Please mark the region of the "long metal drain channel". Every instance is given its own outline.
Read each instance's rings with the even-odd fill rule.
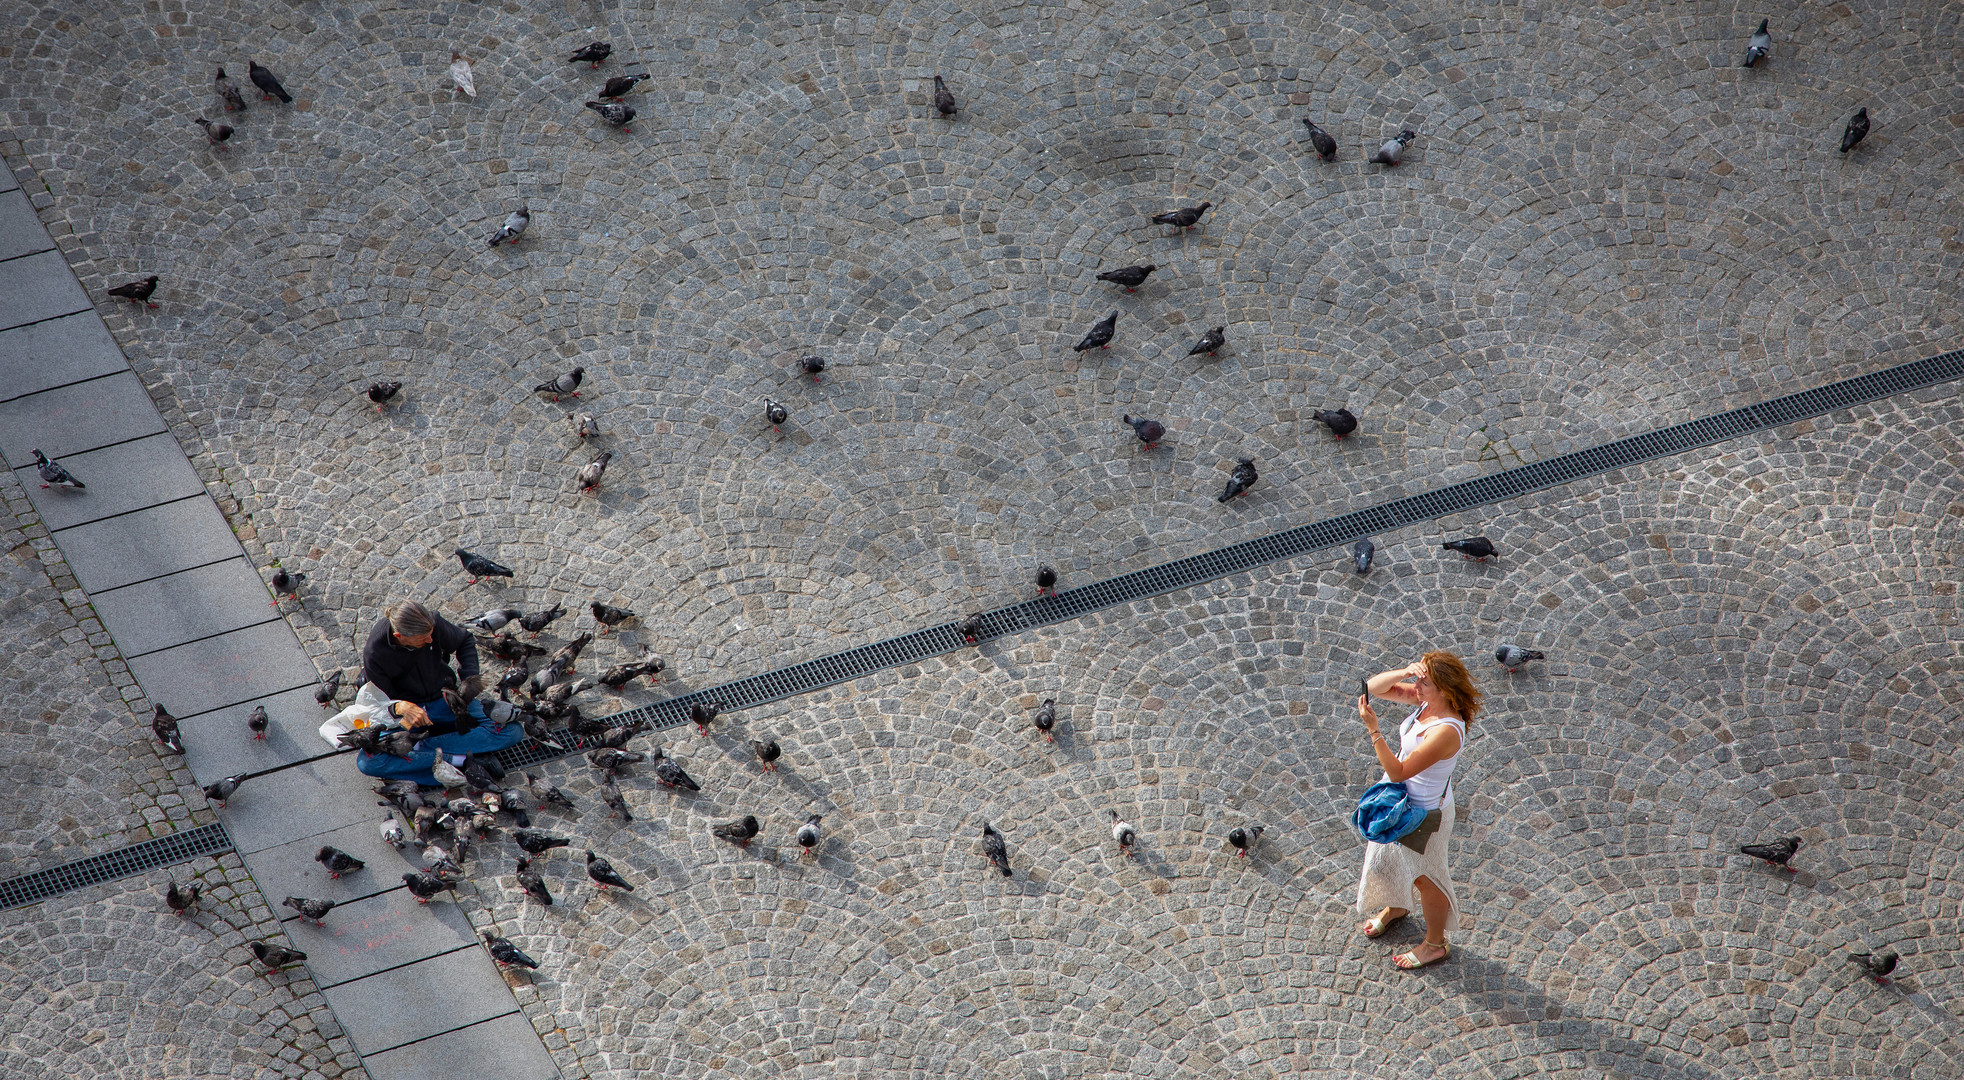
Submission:
[[[0,910],[30,905],[70,891],[144,873],[159,868],[229,851],[234,846],[222,824],[214,824],[175,833],[6,880],[0,882]]]
[[[1964,349],[1947,353],[1448,486],[1071,589],[1059,595],[1021,602],[983,613],[982,641],[1074,619],[1092,612],[1161,595],[1394,530],[1881,399],[1964,378]],[[692,702],[722,702],[730,711],[756,707],[958,650],[966,644],[951,622],[624,711],[606,718],[612,724],[647,723],[659,730],[684,724]],[[559,731],[566,752],[528,741],[498,753],[505,768],[521,768],[588,748],[588,743]]]

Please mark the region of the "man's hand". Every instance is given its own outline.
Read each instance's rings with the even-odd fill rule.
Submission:
[[[402,701],[399,705],[399,719],[404,728],[411,730],[423,727],[429,726],[432,722],[426,711],[421,707],[415,704]]]
[[[463,680],[460,687],[460,696],[467,703],[474,700],[481,695],[484,689],[484,679],[482,674],[477,674]]]

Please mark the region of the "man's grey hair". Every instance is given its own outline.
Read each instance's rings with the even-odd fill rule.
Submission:
[[[415,638],[433,633],[434,619],[420,603],[413,601],[403,601],[392,606],[387,613],[393,632],[401,638]]]

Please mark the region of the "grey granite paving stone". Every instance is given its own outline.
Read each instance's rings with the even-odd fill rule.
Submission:
[[[127,658],[263,623],[286,625],[260,598],[266,589],[251,565],[243,557],[183,571],[114,589],[91,594],[92,603]]]
[[[58,251],[47,251],[0,262],[0,330],[88,310],[91,304]]]
[[[188,498],[62,530],[57,538],[82,587],[94,593],[236,556],[241,552],[236,538],[210,498]]]
[[[331,754],[336,750],[318,736],[319,725],[330,715],[314,702],[314,684],[310,682],[294,689],[252,701],[243,702],[196,716],[179,716],[186,749],[185,762],[202,785],[223,776],[263,770]],[[245,721],[255,705],[267,707],[269,724],[265,739],[253,739]]]
[[[19,185],[11,170],[7,165],[4,160],[0,160],[0,191],[8,191],[17,189]]]
[[[248,856],[255,883],[276,902],[289,895],[349,901],[401,887],[400,875],[407,871],[424,869],[418,855],[421,846],[412,843],[400,853],[381,840],[376,826],[385,810],[376,806],[366,819],[253,852]],[[323,845],[332,845],[366,862],[365,868],[333,879],[313,857]],[[350,773],[355,772],[351,758],[339,763]],[[290,908],[281,915],[294,915]]]
[[[433,1077],[468,1077],[472,1080],[558,1080],[561,1074],[530,1024],[521,1016],[509,1015],[363,1059],[373,1080],[426,1080]]]
[[[282,622],[256,626],[130,659],[128,667],[147,697],[185,715],[204,712],[290,689],[299,681],[315,678],[311,664],[288,625]]]
[[[229,810],[221,815],[237,849],[252,863],[260,851],[351,826],[379,820],[382,810],[372,789],[374,782],[357,771],[351,755],[306,762],[253,778],[254,801],[261,811],[248,814],[242,801],[236,814]],[[278,807],[278,813],[264,813],[267,806]]]
[[[41,487],[32,465],[21,471],[21,480],[47,528],[56,530],[205,493],[204,485],[193,471],[175,440],[166,433],[61,458],[62,465],[88,486],[85,494]]]
[[[126,372],[95,380],[67,385],[0,403],[0,450],[14,469],[33,463],[32,451],[38,448],[51,457],[60,458],[165,431],[165,425],[135,374]],[[0,295],[4,294],[4,282],[0,282]]]
[[[93,310],[0,332],[0,402],[66,384],[125,371],[129,365],[99,316]]]
[[[478,939],[460,907],[446,894],[423,905],[397,881],[395,889],[337,907],[319,928],[307,920],[290,920],[283,925],[298,947],[310,955],[306,966],[318,985],[327,987],[470,945]]]
[[[518,1013],[518,1007],[504,979],[483,948],[469,948],[439,955],[383,973],[330,986],[324,991],[358,1050],[366,1056],[498,1016]]]
[[[26,196],[18,190],[0,192],[0,261],[40,251],[52,250],[55,246],[42,226]]]

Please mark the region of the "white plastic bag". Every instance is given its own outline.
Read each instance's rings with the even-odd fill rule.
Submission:
[[[330,718],[320,726],[319,735],[335,749],[343,749],[338,737],[353,730],[370,726],[386,726],[394,721],[387,711],[393,701],[370,681],[361,687],[353,704]]]

